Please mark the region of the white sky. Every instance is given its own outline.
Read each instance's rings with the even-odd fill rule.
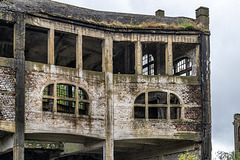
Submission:
[[[233,137],[234,138],[232,121],[234,113],[240,112],[240,104],[236,101],[240,95],[240,75],[237,74],[240,73],[240,53],[240,0],[119,0],[57,0],[57,1],[96,10],[120,12],[155,15],[154,14],[157,9],[161,9],[165,10],[165,16],[183,16],[195,18],[195,10],[200,6],[209,7],[210,11],[211,48],[211,80],[212,102],[212,130],[213,156],[217,150],[228,151],[232,151],[234,147]]]

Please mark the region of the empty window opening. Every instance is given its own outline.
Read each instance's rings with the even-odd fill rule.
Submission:
[[[63,84],[60,83],[56,85],[56,95],[58,96],[54,96],[54,84],[51,84],[46,87],[45,88],[43,92],[43,100],[42,98],[43,106],[43,111],[48,111],[53,112],[54,105],[54,101],[56,101],[56,108],[57,112],[64,113],[74,114],[77,110],[80,115],[88,115],[89,109],[89,105],[90,103],[88,95],[86,91],[79,87],[73,86],[75,85]]]
[[[76,35],[71,33],[67,33],[56,31],[55,30],[54,45],[54,55],[55,65],[63,66],[68,67],[76,68]]]
[[[195,76],[197,71],[196,66],[196,44],[175,43],[174,43],[173,46],[173,71],[174,75],[181,76]]]
[[[116,74],[134,74],[135,72],[135,44],[131,42],[114,42],[113,45],[113,73]]]
[[[48,60],[48,30],[46,29],[37,27],[29,26],[30,27],[26,27],[25,46],[25,60],[30,61],[36,62],[43,63],[47,64]]]
[[[102,42],[104,42],[100,39],[84,36],[83,35],[82,47],[82,51],[83,69],[87,70],[96,71],[102,72]]]
[[[146,92],[139,95],[136,99],[134,103],[134,118],[139,118],[146,119],[144,118],[155,119],[181,119],[181,107],[180,102],[177,96],[171,93],[164,92],[160,91],[152,91],[150,92]],[[147,103],[145,100],[147,95],[148,99],[147,97]],[[146,111],[147,109],[148,113],[147,115]]]
[[[165,75],[165,44],[159,43],[143,43],[142,46],[142,50],[143,54],[142,61],[143,75]]]
[[[0,21],[0,36],[1,34],[0,39],[0,57],[14,58],[12,57],[14,57],[13,52],[13,24],[7,23],[3,21]]]

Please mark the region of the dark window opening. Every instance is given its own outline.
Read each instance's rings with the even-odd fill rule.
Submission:
[[[170,118],[173,119],[180,119],[181,117],[181,108],[179,107],[171,107],[170,110]]]
[[[13,50],[13,24],[7,23],[3,21],[0,21],[0,36],[1,34],[0,39],[0,57],[12,58],[14,57]]]
[[[180,104],[179,100],[177,96],[171,93],[170,96],[170,104]]]
[[[83,35],[82,48],[82,55],[83,65],[83,69],[88,70],[97,71],[101,72],[102,70],[102,42],[104,42],[100,39],[84,36]]]
[[[43,111],[47,111],[52,112],[53,110],[54,100],[52,99],[43,98],[42,100],[43,104]]]
[[[65,33],[57,31],[55,31],[54,46],[54,55],[55,65],[63,66],[67,67],[76,68],[76,35],[71,33]]]
[[[175,43],[174,43],[173,46],[173,74],[179,76],[195,76],[196,74],[197,69],[196,68],[196,44]]]
[[[167,104],[167,94],[166,92],[162,92],[156,91],[158,92],[149,92],[148,95],[148,104]]]
[[[136,97],[135,104],[145,104],[145,93],[140,94],[137,98]]]
[[[149,109],[149,119],[167,119],[167,108],[163,107],[151,107],[147,108]]]
[[[159,43],[143,43],[142,46],[142,51],[143,55],[142,60],[143,75],[165,75],[165,44]]]
[[[54,100],[56,103],[56,108],[57,112],[64,113],[68,113],[72,114],[77,113],[74,111],[78,111],[80,115],[81,114],[84,115],[88,115],[90,102],[89,99],[87,92],[81,88],[76,88],[76,86],[68,84],[63,84],[59,83],[56,87],[56,92],[57,96],[55,98],[54,88],[54,84],[51,84],[44,88],[43,93],[43,97],[42,101],[43,105],[43,111],[48,111],[53,112],[54,110]]]
[[[135,72],[135,44],[131,42],[114,42],[113,45],[113,73],[116,74],[134,74]]]
[[[137,118],[145,118],[145,107],[136,107],[138,106],[134,107],[134,117]]]
[[[46,29],[37,27],[29,26],[30,27],[26,27],[25,44],[25,60],[28,61],[43,63],[47,64],[48,60],[48,30]]]

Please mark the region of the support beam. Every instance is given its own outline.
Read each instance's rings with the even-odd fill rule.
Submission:
[[[113,63],[112,59],[113,55],[113,37],[111,33],[107,34],[106,35],[104,43],[105,67],[105,84],[107,96],[107,101],[106,112],[106,120],[105,118],[106,124],[106,148],[104,152],[106,154],[102,156],[106,159],[103,160],[113,160],[114,158],[114,146],[113,123],[114,125],[113,120],[114,120],[113,115]]]
[[[137,41],[135,44],[135,73],[138,74],[142,74],[142,45],[140,41]]]
[[[54,26],[55,25],[51,24],[50,29],[48,33],[48,64],[52,64],[52,66],[55,62],[54,61]]]
[[[82,28],[78,28],[78,32],[77,30],[78,34],[76,40],[76,67],[77,69],[81,69],[83,68],[82,53]]]
[[[168,36],[168,43],[166,47],[165,53],[166,61],[166,75],[173,75],[173,60],[172,45],[172,36]]]
[[[24,140],[25,120],[25,69],[25,58],[24,54],[25,46],[25,20],[24,22],[25,17],[24,14],[20,13],[16,13],[15,15],[15,19],[16,21],[14,27],[14,53],[16,60],[15,64],[16,70],[16,87],[15,114],[15,141],[14,145],[13,154],[14,160],[24,160]]]

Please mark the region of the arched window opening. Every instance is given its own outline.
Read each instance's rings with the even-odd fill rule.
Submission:
[[[143,67],[143,75],[154,75],[154,58],[152,54],[145,54],[142,59]]]
[[[192,74],[192,63],[190,59],[188,58],[185,58],[178,60],[174,62],[174,75],[183,76],[191,76]]]
[[[42,98],[43,106],[43,111],[57,112],[62,113],[77,114],[88,115],[90,101],[87,93],[84,89],[68,84],[56,83],[58,84],[51,84],[46,87],[43,91],[43,100]],[[56,93],[54,93],[54,87],[56,87]],[[57,103],[55,105],[54,101],[55,102]]]
[[[151,119],[181,119],[181,107],[180,102],[176,95],[170,93],[159,91],[152,91],[150,92],[146,92],[139,95],[136,99],[134,105],[134,118]]]

